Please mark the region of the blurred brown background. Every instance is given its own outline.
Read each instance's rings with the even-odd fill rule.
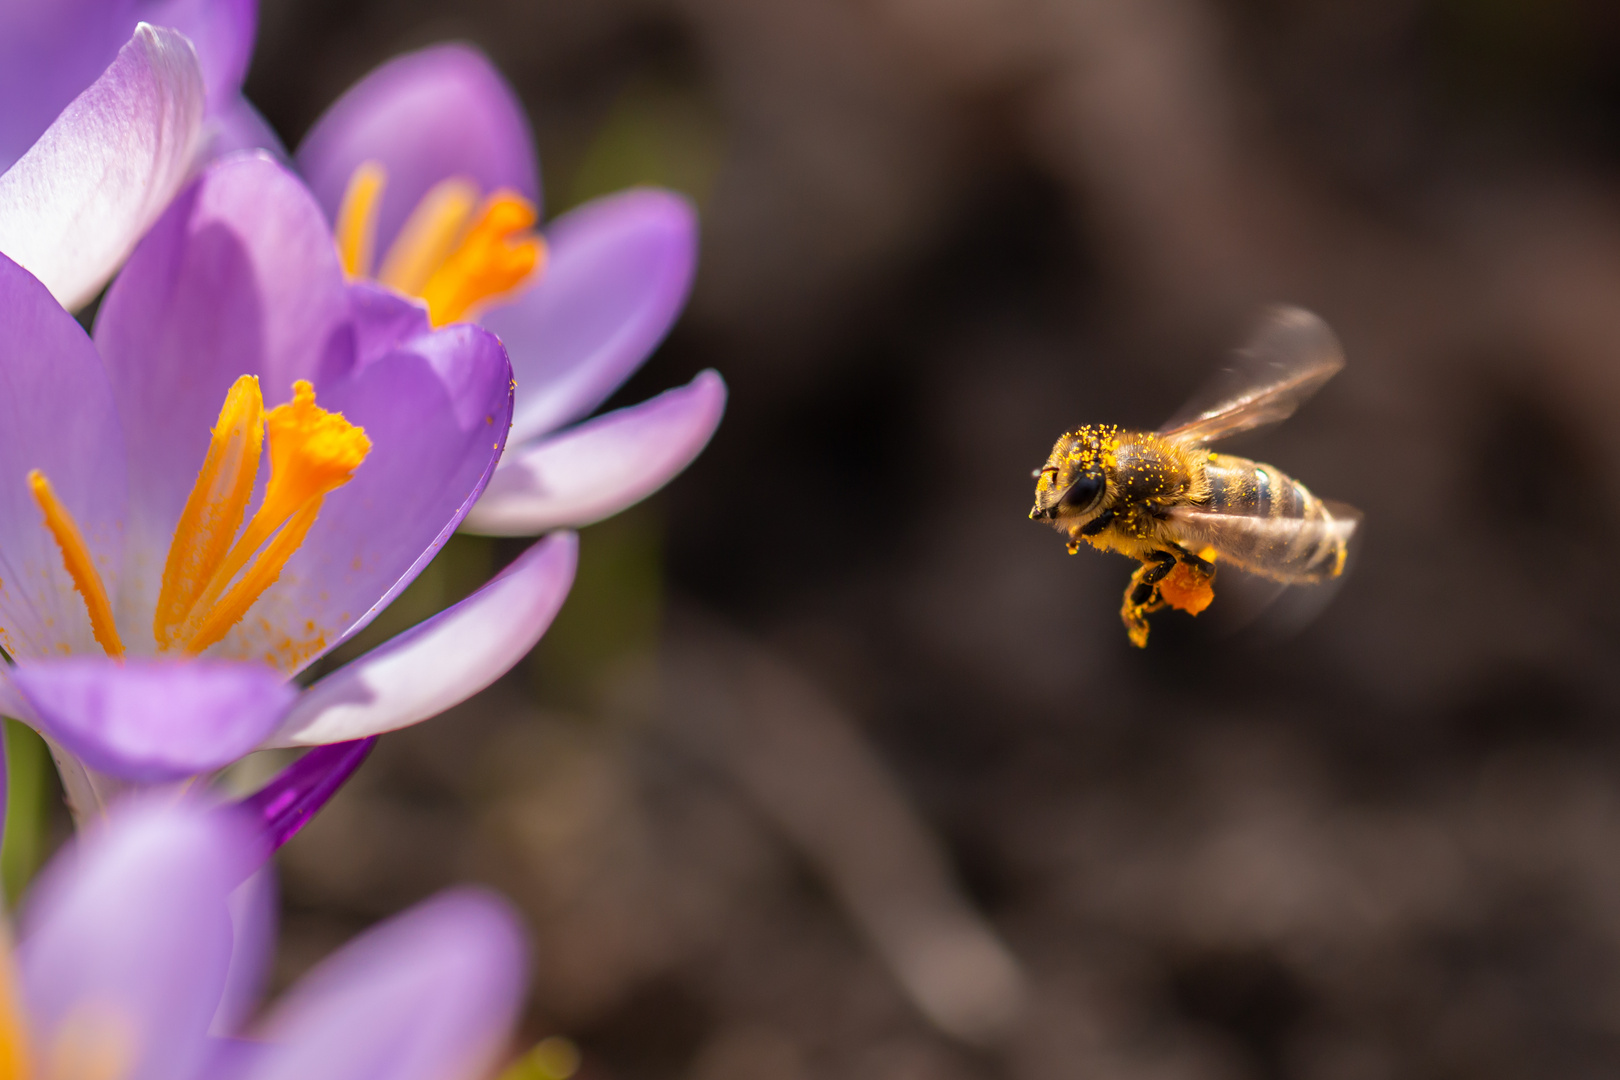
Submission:
[[[518,87],[532,112],[551,213],[636,181],[678,186],[703,208],[703,260],[689,314],[619,403],[717,366],[733,387],[727,420],[700,462],[652,502],[585,532],[580,581],[555,629],[524,668],[455,713],[386,739],[352,786],[285,852],[285,980],[356,930],[454,880],[484,880],[512,894],[535,928],[537,985],[526,1034],[576,1039],[589,1080],[810,1080],[814,1078],[1582,1078],[1620,1074],[1620,745],[1616,741],[1620,471],[1620,7],[1590,0],[267,0],[248,92],[291,145],[344,87],[391,54],[449,37],[476,41]],[[1147,651],[1129,648],[1116,614],[1129,563],[1082,552],[1026,520],[1035,468],[1062,427],[1089,420],[1154,427],[1200,384],[1266,301],[1311,306],[1343,335],[1351,366],[1287,425],[1238,447],[1367,512],[1358,566],[1330,605],[1294,635],[1161,613]],[[519,547],[460,537],[391,617],[394,628],[467,591]]]

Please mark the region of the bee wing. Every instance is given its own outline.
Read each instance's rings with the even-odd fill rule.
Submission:
[[[1268,310],[1255,334],[1235,355],[1235,363],[1217,373],[1200,394],[1159,432],[1163,437],[1194,444],[1204,444],[1284,419],[1345,365],[1342,348],[1335,334],[1318,316],[1298,307],[1279,306]]]
[[[1344,564],[1340,554],[1345,552],[1362,519],[1360,512],[1342,503],[1322,501],[1323,515],[1304,518],[1279,518],[1246,514],[1222,513],[1192,508],[1180,508],[1172,512],[1187,546],[1196,551],[1204,544],[1217,552],[1217,565],[1230,564],[1241,570],[1287,584],[1317,583],[1339,575]]]

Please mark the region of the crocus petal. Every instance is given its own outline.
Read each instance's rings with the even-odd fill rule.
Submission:
[[[685,198],[670,192],[644,188],[597,199],[558,218],[547,230],[548,258],[542,279],[510,304],[489,312],[482,323],[501,337],[511,356],[518,389],[511,441],[518,443],[549,433],[592,412],[646,359],[674,322],[686,300],[697,261],[697,224],[695,211]]]
[[[521,448],[504,460],[462,527],[470,533],[501,536],[531,535],[552,528],[582,526],[618,513],[659,489],[694,460],[711,437],[723,413],[727,390],[718,373],[704,370],[688,386],[673,389],[643,403],[603,415],[555,437]]]
[[[321,391],[321,403],[365,429],[373,448],[350,482],[327,496],[312,530],[273,586],[214,650],[220,657],[260,660],[291,674],[362,627],[416,576],[449,537],[483,488],[502,450],[511,410],[511,374],[505,351],[493,335],[471,324],[456,324],[427,336],[416,338]]]
[[[272,741],[273,745],[311,745],[335,742],[394,730],[434,716],[485,688],[519,661],[540,638],[563,602],[572,581],[577,559],[577,538],[571,533],[558,533],[538,543],[471,596],[314,683],[302,696]]]
[[[49,3],[8,3],[0,6],[0,100],[6,104],[0,111],[0,171],[10,167],[39,137],[63,109],[104,71],[133,29],[132,0],[55,0]]]
[[[150,648],[152,615],[169,542],[206,453],[211,431],[230,385],[242,374],[258,375],[267,406],[289,399],[294,379],[317,379],[321,370],[350,367],[349,306],[330,232],[309,194],[290,172],[264,155],[251,155],[218,162],[183,192],[138,247],[101,304],[95,336],[114,389],[129,441],[132,515],[125,588],[117,608],[128,646]]]
[[[127,1053],[126,1069],[107,1071],[123,1080],[171,1080],[194,1075],[205,1051],[205,1037],[224,988],[232,947],[232,928],[226,898],[264,856],[251,831],[235,818],[172,804],[130,803],[115,809],[113,820],[83,837],[49,865],[29,895],[22,920],[18,958],[22,987],[38,1051],[48,1061],[53,1049],[90,1049],[82,1041],[93,1037],[114,1066]]]
[[[355,342],[353,364],[362,366],[391,352],[400,343],[432,332],[426,305],[387,288],[364,281],[356,281],[349,285],[348,292]]]
[[[194,44],[210,101],[210,112],[239,89],[251,54],[256,25],[256,0],[51,0],[47,3],[22,1],[0,5],[0,102],[0,171],[10,167],[39,137],[70,102],[101,75],[141,21],[178,30]]]
[[[262,1028],[266,1045],[243,1080],[468,1080],[485,1075],[503,1046],[524,991],[526,946],[513,913],[501,899],[479,890],[463,889],[440,894],[359,937],[312,971],[275,1007]]]
[[[376,69],[342,95],[315,124],[295,154],[298,166],[333,221],[354,169],[368,161],[379,161],[388,171],[378,213],[377,250],[384,251],[411,210],[435,183],[455,175],[470,178],[485,192],[506,187],[539,204],[537,161],[525,114],[515,94],[483,54],[464,44],[438,45],[399,57]]]
[[[177,32],[142,24],[105,73],[69,104],[32,147],[0,179],[0,250],[35,274],[67,308],[77,308],[93,298],[183,182],[191,163],[204,111],[204,84],[192,46]]]
[[[137,14],[142,21],[179,30],[192,42],[196,50],[210,103],[210,111],[229,101],[240,87],[248,69],[257,29],[258,0],[145,0],[137,4]]]
[[[32,706],[43,732],[96,771],[141,783],[154,783],[185,778],[227,765],[254,749],[277,725],[297,691],[264,665],[208,662],[114,661],[95,656],[32,663],[14,670],[11,677]]]
[[[330,799],[354,773],[374,748],[376,736],[362,739],[315,747],[286,768],[261,789],[241,802],[242,809],[258,821],[271,847],[279,848],[295,835]]]
[[[199,152],[199,162],[210,162],[234,153],[259,149],[282,161],[288,160],[289,156],[279,137],[255,107],[238,92],[221,102],[210,102],[210,112],[205,121],[202,137],[203,145]]]
[[[279,900],[274,864],[266,862],[231,893],[227,903],[233,931],[231,959],[220,1001],[210,1024],[210,1034],[216,1038],[228,1038],[236,1034],[260,1003],[270,971],[278,922]],[[255,843],[255,849],[268,855],[269,847],[261,836]],[[242,810],[227,810],[243,822]]]
[[[14,670],[14,665],[0,664],[0,717],[15,719],[31,726],[37,726],[32,707],[13,680],[10,673]]]
[[[31,469],[40,469],[74,518],[109,589],[116,587],[126,492],[121,431],[107,379],[88,337],[34,277],[0,255],[0,456],[0,643],[14,659],[99,650],[92,635],[86,609],[64,568],[62,554],[47,530],[26,478]]]

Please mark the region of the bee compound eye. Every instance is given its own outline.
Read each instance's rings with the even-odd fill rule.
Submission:
[[[1092,473],[1086,473],[1077,478],[1074,482],[1064,493],[1059,501],[1066,509],[1083,510],[1091,506],[1096,500],[1103,486],[1102,476]]]

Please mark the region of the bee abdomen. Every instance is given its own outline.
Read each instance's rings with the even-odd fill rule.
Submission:
[[[1221,529],[1218,549],[1225,558],[1246,569],[1286,582],[1313,582],[1336,576],[1343,567],[1346,549],[1345,532],[1321,500],[1300,483],[1271,466],[1227,455],[1212,454],[1205,466],[1210,492],[1207,509],[1214,513],[1245,519],[1251,527]]]

